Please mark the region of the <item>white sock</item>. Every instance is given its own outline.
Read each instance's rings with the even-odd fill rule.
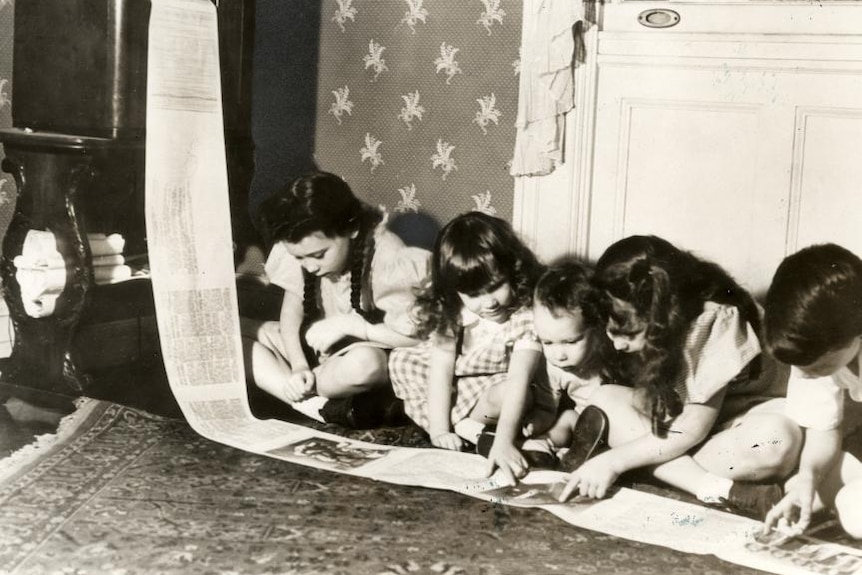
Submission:
[[[553,455],[555,450],[551,441],[547,438],[530,438],[525,440],[521,448],[524,451],[532,451],[549,453]]]
[[[733,484],[733,480],[722,477],[709,473],[707,473],[705,478],[698,486],[695,494],[698,499],[706,503],[719,503],[729,497],[730,490]]]
[[[298,412],[322,423],[326,423],[320,412],[320,411],[328,401],[328,399],[321,396],[313,396],[298,402],[290,403],[291,408]]]
[[[479,434],[486,428],[483,424],[475,420],[469,418],[465,418],[455,424],[454,431],[458,436],[474,444],[478,443]]]

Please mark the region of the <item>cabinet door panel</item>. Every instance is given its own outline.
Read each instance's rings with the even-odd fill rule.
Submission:
[[[862,36],[806,35],[788,30],[779,35],[745,33],[717,35],[684,30],[649,32],[614,24],[614,17],[631,17],[631,4],[608,5],[605,12],[605,31],[599,34],[594,157],[586,254],[596,259],[610,243],[631,234],[653,233],[722,264],[757,294],[765,290],[777,264],[785,255],[814,242],[834,241],[862,254],[862,166],[857,152],[862,146]],[[696,5],[676,5],[685,20],[687,10],[699,10]],[[862,5],[851,14],[862,22]],[[783,9],[777,4],[771,8],[777,15]],[[844,6],[841,19],[851,15]],[[746,11],[736,5],[725,9]],[[757,10],[769,11],[764,3]]]
[[[797,116],[797,162],[795,166],[788,234],[788,248],[802,247],[816,243],[833,242],[844,246],[858,254],[862,254],[862,164],[859,153],[862,148],[862,109],[801,108]]]

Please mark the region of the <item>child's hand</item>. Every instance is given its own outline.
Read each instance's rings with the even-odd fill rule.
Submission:
[[[767,513],[762,530],[763,534],[769,533],[772,529],[778,527],[794,535],[802,534],[809,526],[814,502],[816,489],[813,478],[798,475],[792,486],[781,500]]]
[[[620,474],[616,469],[613,462],[612,450],[588,460],[572,473],[568,482],[558,498],[562,502],[566,502],[577,489],[580,495],[594,499],[603,499]]]
[[[294,371],[283,384],[283,394],[285,399],[289,402],[296,402],[306,398],[314,394],[315,386],[315,376],[313,371],[309,369]]]
[[[496,438],[488,455],[488,463],[486,467],[486,477],[490,477],[496,468],[498,468],[508,483],[512,485],[516,484],[518,479],[525,475],[530,467],[519,450],[513,445],[509,443],[501,441]]]
[[[452,432],[448,432],[434,436],[431,439],[432,444],[436,447],[455,451],[459,451],[463,445],[463,440],[456,434]]]
[[[364,339],[366,326],[364,319],[357,315],[349,314],[344,314],[320,320],[311,325],[306,333],[306,340],[309,345],[318,352],[326,352],[337,342],[347,336],[351,336]]]

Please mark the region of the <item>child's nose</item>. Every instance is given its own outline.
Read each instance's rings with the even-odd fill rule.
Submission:
[[[489,295],[485,295],[480,298],[480,305],[482,309],[488,309],[494,307],[496,304],[494,297]]]
[[[625,351],[628,349],[628,345],[626,341],[622,338],[612,336],[611,338],[615,349],[618,351]]]
[[[314,274],[315,273],[319,270],[319,264],[315,262],[304,261],[302,264],[305,269],[310,273]]]

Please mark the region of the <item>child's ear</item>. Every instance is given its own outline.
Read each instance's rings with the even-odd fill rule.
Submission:
[[[355,239],[358,237],[359,233],[358,227],[357,229],[352,230],[349,235],[350,240],[351,239]]]

